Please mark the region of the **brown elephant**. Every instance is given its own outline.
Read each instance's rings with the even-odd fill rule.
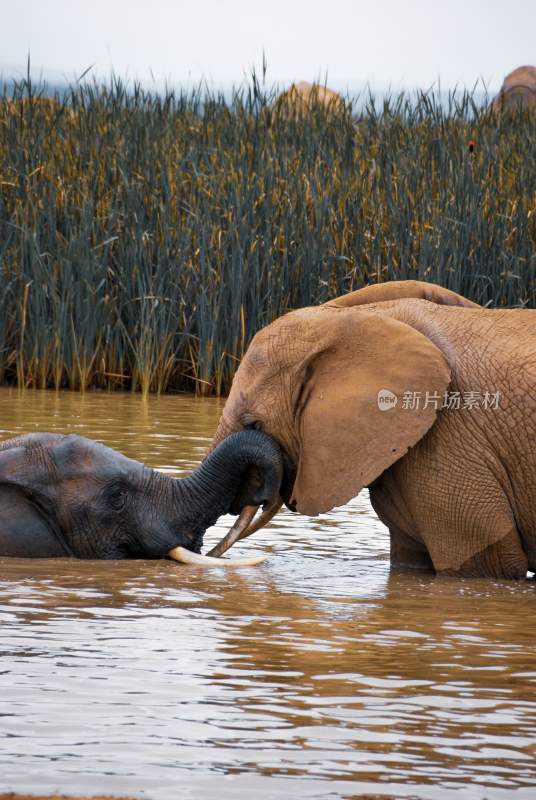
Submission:
[[[498,94],[493,103],[493,109],[498,113],[509,111],[513,111],[520,107],[524,107],[536,111],[536,67],[527,65],[519,67],[507,75]]]
[[[291,312],[260,331],[254,338],[237,372],[214,439],[214,446],[236,431],[253,428],[277,439],[284,452],[285,469],[280,495],[289,508],[311,516],[342,505],[368,486],[373,507],[390,532],[392,564],[466,576],[521,578],[536,567],[536,311],[485,309],[442,287],[415,281],[401,281],[368,287],[320,306]],[[261,525],[275,512],[275,505],[262,516]],[[217,552],[222,553],[230,543],[224,540]],[[241,537],[259,528],[251,526]]]
[[[334,111],[341,112],[346,110],[346,105],[341,95],[322,84],[299,81],[301,82],[291,84],[288,90],[281,94],[274,104],[274,109],[287,114],[293,113],[298,115],[303,114],[310,110],[316,103]]]

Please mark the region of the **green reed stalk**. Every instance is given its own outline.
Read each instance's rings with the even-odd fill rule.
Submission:
[[[194,391],[199,394],[224,394],[255,331],[292,308],[317,303],[370,282],[409,278],[439,282],[486,305],[536,306],[536,120],[525,112],[501,121],[477,104],[473,95],[452,93],[444,100],[429,92],[413,98],[402,94],[379,103],[370,97],[358,113],[335,113],[317,105],[306,115],[293,115],[271,105],[277,93],[253,75],[252,86],[227,97],[198,89],[155,95],[115,79],[107,85],[88,84],[72,87],[65,97],[46,98],[43,88],[24,80],[0,100],[0,381],[35,387],[126,388],[141,392]],[[470,138],[477,143],[472,154],[467,146]]]

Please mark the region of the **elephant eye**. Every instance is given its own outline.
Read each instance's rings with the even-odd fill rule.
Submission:
[[[244,411],[240,416],[240,423],[242,424],[243,428],[249,430],[253,430],[257,428],[253,427],[257,424],[256,416],[249,411]]]
[[[108,498],[109,504],[113,510],[119,511],[123,509],[125,505],[127,498],[127,492],[125,488],[119,487],[115,487],[111,492]]]
[[[262,423],[258,421],[252,421],[254,422],[250,422],[244,426],[246,430],[262,431],[263,429]]]

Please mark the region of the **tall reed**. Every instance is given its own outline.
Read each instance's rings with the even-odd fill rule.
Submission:
[[[317,303],[370,282],[407,278],[436,281],[486,305],[536,305],[536,121],[525,112],[505,121],[478,107],[469,93],[440,102],[437,95],[397,96],[378,105],[371,98],[359,114],[329,112],[320,105],[304,115],[277,112],[255,78],[251,88],[235,92],[231,98],[198,90],[155,95],[115,79],[108,85],[86,84],[72,87],[64,97],[44,98],[43,89],[24,80],[0,98],[0,380],[35,387],[130,388],[144,392],[190,390],[203,394],[225,394],[249,341],[258,329],[291,308]]]

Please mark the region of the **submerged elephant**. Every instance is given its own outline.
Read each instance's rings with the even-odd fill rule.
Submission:
[[[493,108],[496,112],[513,111],[520,107],[528,108],[536,111],[536,67],[532,66],[521,66],[510,73],[505,78],[499,93],[493,103]]]
[[[390,532],[392,564],[459,575],[521,578],[536,567],[536,310],[486,310],[454,293],[430,284],[408,281],[371,286],[320,306],[291,312],[257,333],[238,369],[213,442],[217,446],[236,431],[255,428],[275,438],[283,448],[286,465],[281,498],[292,509],[311,516],[342,505],[368,486],[373,507]]]
[[[170,557],[190,563],[210,563],[214,561],[198,554],[207,528],[228,511],[239,513],[243,506],[273,501],[281,484],[282,464],[280,448],[268,437],[254,432],[245,432],[229,439],[213,452],[191,476],[183,479],[173,479],[98,443],[77,435],[34,433],[0,443],[0,556],[48,558],[67,556],[92,559],[153,558]],[[243,559],[235,562],[217,561],[222,564],[253,564],[259,559]]]

